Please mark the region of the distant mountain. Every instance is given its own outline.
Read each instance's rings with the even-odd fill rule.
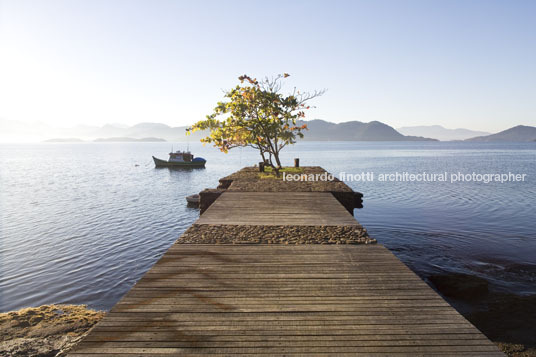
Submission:
[[[57,128],[38,123],[32,125],[15,121],[0,120],[0,141],[13,141],[22,139],[24,141],[41,141],[53,138],[56,142],[61,139],[78,138],[82,140],[111,141],[136,141],[140,139],[147,140],[184,142],[185,141],[195,142],[208,135],[207,131],[196,132],[186,137],[186,126],[172,127],[165,124],[147,122],[125,127],[117,124],[108,124],[101,127],[81,125],[70,128]],[[318,119],[305,122],[309,128],[305,133],[305,140],[328,141],[427,141],[436,140],[417,136],[407,136],[400,133],[393,128],[381,122],[373,121],[368,123],[353,121],[337,124]]]
[[[134,138],[138,139],[150,137],[151,138],[161,138],[166,141],[197,141],[207,134],[202,132],[196,132],[186,137],[186,130],[187,126],[173,127],[160,123],[145,122],[128,127],[121,127],[110,125],[106,125],[93,132],[91,136],[95,138],[121,137]]]
[[[407,136],[403,135],[390,126],[380,122],[374,121],[367,123],[356,121],[352,121],[337,124],[317,119],[316,120],[299,122],[301,124],[307,124],[308,130],[304,132],[304,140],[313,141],[436,141],[435,139],[413,136]]]
[[[156,137],[160,137],[164,138],[168,140],[175,140],[183,141],[188,140],[186,133],[186,126],[178,127],[171,127],[165,124],[157,123],[140,123],[126,129],[125,133],[127,136],[134,137],[147,136]]]
[[[100,128],[96,126],[82,125],[77,125],[77,126],[70,128],[66,128],[58,129],[58,135],[61,135],[63,137],[81,137],[88,138],[93,137],[94,133],[100,129]],[[105,136],[112,136],[111,134],[109,135],[102,135]]]
[[[105,138],[112,137],[121,137],[125,136],[126,137],[125,133],[128,128],[124,128],[116,126],[109,124],[107,124],[89,133],[90,136],[95,137],[101,137]]]
[[[428,137],[440,140],[440,141],[463,140],[471,138],[478,136],[482,136],[492,134],[487,132],[475,131],[467,129],[460,128],[456,129],[447,129],[442,126],[438,125],[432,125],[430,126],[421,126],[403,127],[396,129],[401,133],[405,135],[410,135]]]
[[[112,137],[110,138],[99,138],[94,140],[94,142],[166,142],[166,140],[159,138],[149,137],[145,138],[141,138],[121,137]]]
[[[135,139],[152,138],[156,138],[167,141],[199,141],[200,138],[206,136],[206,132],[196,132],[186,137],[186,126],[176,127],[171,127],[165,124],[157,123],[142,123],[131,126],[126,126],[118,124],[109,124],[102,126],[79,125],[68,128],[54,127],[38,122],[30,123],[4,119],[0,118],[0,142],[40,142],[48,140],[53,140],[77,138],[80,140],[90,141],[99,138],[131,138]]]
[[[67,143],[80,142],[84,142],[84,140],[76,138],[55,138],[53,139],[49,139],[44,141],[44,142],[57,143]]]
[[[405,136],[399,133],[391,127],[385,124],[376,121],[368,123],[364,123],[356,121],[338,124],[328,122],[321,120],[315,120],[302,123],[307,123],[309,130],[305,132],[305,140],[327,141],[325,140],[360,141],[412,141],[434,140],[419,137]],[[167,125],[159,123],[141,123],[128,128],[124,129],[124,136],[135,138],[150,136],[164,138],[169,141],[197,141],[201,138],[207,135],[207,132],[196,132],[187,137],[186,135],[186,126],[178,127],[171,127]]]
[[[536,141],[536,127],[520,125],[519,125],[492,135],[482,136],[471,138],[465,141],[478,142],[529,142]]]
[[[30,123],[0,118],[0,142],[38,142],[48,138],[61,137],[65,136],[57,132],[47,125],[37,121]]]

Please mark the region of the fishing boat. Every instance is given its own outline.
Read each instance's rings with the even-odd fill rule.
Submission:
[[[200,168],[205,167],[206,160],[200,157],[194,157],[190,151],[181,151],[179,150],[174,152],[173,151],[169,153],[169,160],[167,161],[159,159],[153,156],[153,159],[156,167],[183,167]]]

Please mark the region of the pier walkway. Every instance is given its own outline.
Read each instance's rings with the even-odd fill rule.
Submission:
[[[253,355],[351,356],[360,355],[427,355],[502,356],[497,347],[457,312],[388,250],[380,245],[307,244],[297,245],[273,244],[174,244],[73,351],[69,356],[153,356],[176,355],[193,356],[210,354],[222,356]],[[199,225],[352,225],[357,223],[344,207],[328,193],[315,192],[273,193],[224,192],[195,223]]]
[[[313,226],[322,225],[337,226],[356,225],[358,221],[328,192],[224,192],[200,217],[196,224],[257,225],[268,225]]]

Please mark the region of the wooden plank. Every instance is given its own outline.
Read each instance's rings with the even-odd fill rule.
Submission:
[[[68,356],[79,357],[144,357],[148,354],[142,353],[73,353]],[[428,354],[424,353],[417,354],[410,352],[390,352],[388,353],[360,353],[359,356],[371,356],[375,357],[382,356],[404,356],[408,357],[425,356]],[[451,352],[434,352],[434,356],[448,356],[461,355],[467,357],[482,357],[482,353],[476,352],[465,352],[462,354],[458,353],[454,354]],[[292,356],[297,357],[333,357],[333,354],[329,353],[321,353],[310,352],[306,353],[293,353]],[[180,353],[181,357],[196,357],[205,356],[208,354],[202,353]],[[216,353],[212,353],[209,355],[216,357],[235,357],[237,354]],[[486,352],[486,357],[500,356],[504,357],[504,354],[500,352]],[[336,357],[355,357],[356,353],[337,353]],[[169,357],[169,354],[165,353],[151,353],[150,356],[155,357]],[[259,353],[256,355],[269,356],[280,356],[279,354]]]
[[[305,347],[266,347],[244,348],[237,347],[233,348],[224,348],[196,347],[192,348],[154,347],[107,347],[106,343],[102,343],[97,346],[88,347],[82,344],[76,349],[76,353],[108,353],[119,354],[123,353],[152,355],[153,354],[173,354],[194,353],[214,354],[215,353],[238,354],[246,354],[253,355],[270,353],[272,354],[307,353],[312,350],[318,353],[329,353],[333,354],[348,353],[388,353],[397,352],[434,354],[438,352],[460,353],[471,352],[477,352],[482,354],[490,352],[498,352],[497,347],[490,343],[478,346],[457,346],[453,345],[431,346],[393,346],[347,347],[338,346],[332,347],[309,346]]]
[[[93,348],[97,347],[114,348],[216,348],[264,348],[269,349],[275,346],[280,347],[292,348],[315,347],[324,347],[341,348],[352,347],[356,348],[367,347],[378,347],[383,346],[387,347],[404,346],[440,346],[489,347],[486,340],[480,339],[411,339],[401,340],[383,339],[323,341],[312,339],[308,341],[280,341],[276,343],[273,341],[211,341],[203,342],[203,346],[201,347],[198,341],[186,341],[174,340],[173,336],[167,335],[168,340],[122,341],[110,341],[105,338],[99,341],[85,341],[81,344],[81,348]]]
[[[121,304],[132,304],[149,303],[170,305],[181,304],[193,304],[205,302],[212,302],[224,304],[277,304],[281,303],[304,304],[320,303],[353,304],[363,304],[372,305],[375,307],[381,307],[380,303],[389,302],[390,307],[395,304],[399,307],[405,307],[407,303],[410,307],[414,305],[424,309],[428,306],[437,306],[440,304],[449,308],[451,306],[439,299],[418,299],[405,297],[397,297],[385,299],[380,299],[373,297],[366,297],[368,298],[350,296],[340,297],[324,297],[320,298],[316,297],[279,297],[275,298],[271,297],[267,298],[245,297],[225,297],[215,296],[211,298],[202,296],[183,296],[179,297],[175,296],[159,296],[155,295],[147,297],[139,297],[127,296],[121,300]]]
[[[222,320],[231,321],[247,321],[251,320],[274,321],[302,321],[306,320],[317,321],[327,321],[354,320],[358,317],[363,315],[361,311],[353,312],[327,312],[323,311],[283,313],[284,312],[264,312],[250,313],[226,311],[212,312],[199,313],[195,312],[183,313],[166,313],[162,312],[158,313],[136,312],[111,312],[102,320],[106,322],[123,320],[140,321],[147,321],[152,318],[155,321],[168,321],[171,326],[177,322],[198,321],[218,321]],[[434,310],[440,311],[444,309],[448,309],[448,307],[442,307]],[[468,322],[459,315],[463,324]],[[386,311],[393,311],[394,314],[396,309],[386,309]],[[448,310],[456,314],[453,308]]]
[[[210,341],[212,336],[227,336],[241,341],[241,336],[347,336],[362,335],[373,336],[387,334],[405,335],[410,338],[414,334],[437,334],[441,335],[448,334],[472,334],[476,333],[474,327],[464,324],[436,324],[424,323],[422,324],[367,324],[352,326],[351,328],[335,327],[327,325],[323,326],[298,328],[292,325],[273,329],[263,328],[232,329],[226,328],[198,329],[197,332],[201,332]],[[116,325],[103,324],[94,329],[91,334],[99,332],[107,333],[114,332],[159,332],[175,332],[179,331],[187,335],[196,333],[196,330],[183,330],[181,326],[177,325],[162,324],[156,320],[150,324],[142,324],[144,321],[125,321],[120,324]],[[484,338],[480,333],[480,337]]]
[[[442,335],[450,333],[472,333],[474,327],[465,325],[449,324],[444,325],[437,324],[433,325],[429,324],[423,324],[429,328],[425,330],[419,325],[411,324],[372,325],[372,324],[359,326],[359,328],[333,328],[333,326],[328,326],[312,328],[299,328],[295,327],[272,329],[243,329],[241,330],[224,328],[218,329],[208,329],[184,330],[179,326],[147,326],[138,322],[129,325],[115,326],[103,326],[91,331],[90,335],[100,331],[114,336],[115,332],[160,332],[165,331],[178,333],[177,331],[186,336],[200,336],[199,339],[209,341],[212,336],[227,336],[236,340],[240,341],[242,336],[336,336],[372,335],[375,336],[386,334],[399,334],[409,336],[416,334],[438,334]]]
[[[79,357],[144,357],[148,355],[145,353],[73,353],[68,356]],[[416,354],[412,352],[405,352],[374,353],[359,353],[360,356],[371,356],[375,357],[382,356],[404,356],[409,357],[422,356],[426,356],[429,354],[423,353]],[[453,353],[451,352],[434,352],[434,356],[451,356],[482,357],[482,353],[476,352]],[[292,356],[297,357],[333,357],[333,353],[321,353],[309,352],[307,353],[293,353]],[[198,357],[208,355],[205,353],[200,352],[196,353],[181,353],[180,357]],[[216,357],[235,357],[237,354],[216,353],[212,353],[209,355]],[[350,353],[337,353],[336,357],[355,357],[356,353],[352,352]],[[500,352],[486,352],[486,357],[504,356],[504,354]],[[169,357],[169,353],[151,353],[150,356],[155,357]],[[257,353],[257,355],[268,356],[280,356],[280,354],[261,353]]]
[[[231,192],[227,191],[222,194],[201,216],[195,223],[200,224],[257,225],[299,225],[312,226],[329,225],[333,226],[348,225],[358,225],[353,216],[335,199],[331,193],[321,192]]]
[[[272,256],[268,255],[263,255],[255,256],[251,255],[239,256],[202,256],[204,255],[190,256],[181,255],[175,256],[171,254],[161,258],[160,263],[164,264],[171,261],[172,265],[179,265],[183,266],[189,264],[195,264],[197,263],[201,265],[229,263],[240,264],[253,264],[268,263],[269,265],[288,264],[292,262],[294,258],[290,256],[288,257],[276,255]],[[333,265],[337,263],[337,259],[345,258],[346,259],[351,259],[351,256],[341,256],[337,257],[329,256],[304,256],[303,259],[302,263],[329,264]],[[401,270],[403,267],[402,263],[396,262],[380,261],[376,263],[370,263],[380,266],[399,267]],[[365,265],[369,263],[365,260],[357,261],[353,265]],[[245,265],[243,269],[247,269]]]
[[[272,290],[256,290],[255,288],[245,289],[238,291],[231,288],[215,289],[194,289],[190,290],[186,289],[177,290],[167,287],[152,287],[144,288],[137,288],[136,293],[128,296],[142,296],[152,298],[184,296],[188,296],[199,297],[200,299],[209,298],[220,295],[225,295],[229,297],[242,297],[246,296],[261,297],[268,294],[272,294],[272,297],[300,296],[304,295],[303,291],[296,289],[292,289],[286,288],[275,296]],[[404,300],[411,300],[411,296],[419,296],[422,290],[412,289],[396,289],[371,287],[364,290],[360,289],[345,289],[341,288],[336,291],[328,293],[324,291],[320,292],[313,292],[309,295],[304,297],[312,296],[325,297],[334,297],[353,296],[357,295],[371,297],[380,300],[381,295],[389,295],[398,293],[401,296],[405,296]],[[153,292],[154,290],[159,294],[149,295],[146,292]],[[143,295],[136,294],[143,291]],[[405,295],[401,294],[408,293]]]
[[[313,340],[334,342],[343,341],[400,341],[415,340],[419,341],[434,340],[484,340],[481,334],[475,333],[458,333],[445,329],[438,330],[434,334],[424,333],[411,333],[407,329],[396,333],[391,333],[387,330],[378,330],[381,332],[372,334],[336,335],[307,336],[301,335],[296,336],[290,335],[281,336],[267,335],[260,336],[256,335],[233,336],[225,335],[214,335],[210,336],[210,342],[231,342],[239,340],[245,342],[300,342]],[[114,332],[113,339],[119,341],[168,341],[172,340],[177,341],[192,341],[186,336],[177,335],[176,331],[163,330],[155,332],[119,331]],[[88,341],[111,341],[110,331],[103,331],[97,330],[85,339]]]
[[[497,348],[383,246],[292,246],[258,245],[235,246],[229,245],[175,245],[160,260],[91,332],[73,352],[72,356],[107,355],[157,355],[179,354],[183,355],[292,354],[300,355],[403,354],[434,354],[493,355],[499,353]]]

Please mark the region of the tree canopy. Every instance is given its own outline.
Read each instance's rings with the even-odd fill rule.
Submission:
[[[311,108],[306,102],[324,93],[324,91],[316,91],[312,93],[302,93],[294,88],[291,94],[285,95],[281,93],[282,81],[287,78],[290,74],[284,73],[270,79],[266,78],[260,81],[247,75],[239,76],[240,84],[225,93],[226,101],[218,102],[212,114],[206,116],[205,120],[199,121],[188,128],[188,132],[194,132],[200,130],[209,130],[211,134],[200,140],[205,143],[210,143],[224,152],[236,147],[252,147],[258,150],[264,162],[277,169],[281,167],[280,152],[285,146],[296,143],[297,138],[303,138],[303,131],[307,129],[306,124],[298,125],[298,120],[305,118],[305,111]]]

